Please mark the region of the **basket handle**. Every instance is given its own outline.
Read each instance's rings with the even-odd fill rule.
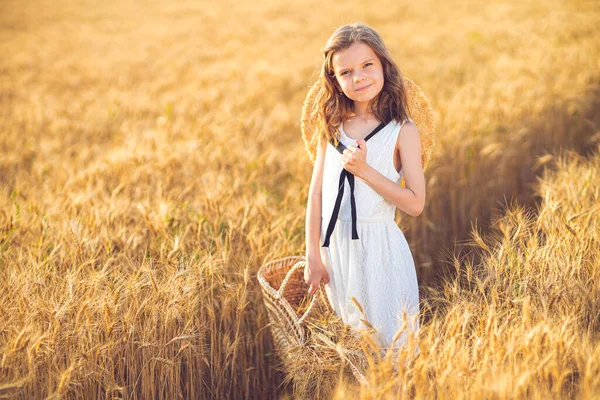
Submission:
[[[302,260],[295,263],[290,269],[283,280],[279,289],[277,292],[277,296],[280,300],[283,295],[285,289],[293,273],[297,270],[306,266],[306,260]],[[302,324],[308,316],[313,309],[316,302],[316,294],[318,290],[324,287],[322,280],[318,289],[311,296],[311,301],[307,309],[304,313],[298,320],[298,324]]]

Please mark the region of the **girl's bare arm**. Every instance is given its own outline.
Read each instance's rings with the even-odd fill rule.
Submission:
[[[309,191],[306,218],[306,255],[307,259],[313,259],[317,257],[320,261],[320,246],[321,224],[322,198],[322,187],[326,142],[320,139],[317,149],[314,167]]]
[[[424,208],[425,200],[425,181],[421,158],[421,148],[419,131],[415,124],[409,121],[404,124],[398,137],[398,142],[396,147],[400,149],[400,155],[402,162],[402,169],[406,187],[400,186],[383,175],[373,168],[365,164],[365,168],[360,171],[356,171],[355,175],[363,180],[388,201],[403,211],[412,216],[419,216]]]

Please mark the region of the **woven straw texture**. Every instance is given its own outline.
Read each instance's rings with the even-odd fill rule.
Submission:
[[[257,274],[270,322],[270,328],[275,342],[275,346],[285,366],[289,366],[292,361],[294,352],[292,350],[300,346],[306,345],[311,331],[306,326],[321,318],[335,314],[326,296],[324,284],[322,280],[317,291],[311,295],[307,293],[308,286],[304,281],[304,270],[306,263],[305,257],[299,256],[288,256],[271,261],[260,267]],[[365,377],[347,356],[343,358],[348,362],[352,372],[359,381],[366,382]]]
[[[431,156],[434,147],[435,129],[435,123],[433,111],[425,95],[419,86],[409,79],[405,77],[404,82],[406,88],[408,105],[408,112],[409,116],[415,123],[419,131],[421,140],[422,160],[423,169],[425,169]],[[302,110],[301,123],[301,130],[306,149],[313,164],[316,156],[316,145],[311,145],[311,139],[315,133],[316,127],[316,119],[318,114],[317,105],[315,101],[317,90],[317,85],[316,83],[311,86],[305,100]],[[404,186],[404,179],[402,179],[402,186]]]
[[[308,285],[304,282],[303,273],[306,262],[303,256],[290,256],[271,261],[260,267],[257,275],[271,324],[271,328],[278,350],[284,350],[291,346],[302,345],[306,343],[307,330],[304,325],[317,308],[320,313],[327,312],[333,312],[324,292],[324,285],[323,281],[317,291],[312,296],[307,293]]]

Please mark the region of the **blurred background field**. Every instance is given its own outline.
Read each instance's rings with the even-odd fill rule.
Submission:
[[[257,267],[270,259],[304,252],[304,217],[312,166],[302,143],[299,121],[303,97],[316,77],[324,43],[338,25],[360,21],[374,27],[382,36],[403,73],[424,90],[435,112],[437,142],[426,173],[427,198],[425,211],[416,219],[398,212],[397,219],[413,250],[425,314],[421,348],[429,349],[412,368],[395,375],[386,370],[374,371],[379,378],[359,390],[364,399],[391,396],[474,398],[597,396],[600,392],[598,285],[598,222],[600,115],[600,7],[596,1],[496,2],[457,1],[289,2],[267,0],[263,2],[70,2],[3,1],[0,11],[0,396],[23,398],[52,396],[138,398],[266,398],[294,396],[278,367],[256,276]]]

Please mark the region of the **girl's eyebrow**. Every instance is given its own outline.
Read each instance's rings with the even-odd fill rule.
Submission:
[[[369,59],[368,59],[362,62],[362,64],[366,63],[370,61],[375,61],[373,60],[375,59],[371,58]],[[350,67],[344,67],[346,68],[342,68],[338,70],[338,72],[342,72],[349,68]]]

